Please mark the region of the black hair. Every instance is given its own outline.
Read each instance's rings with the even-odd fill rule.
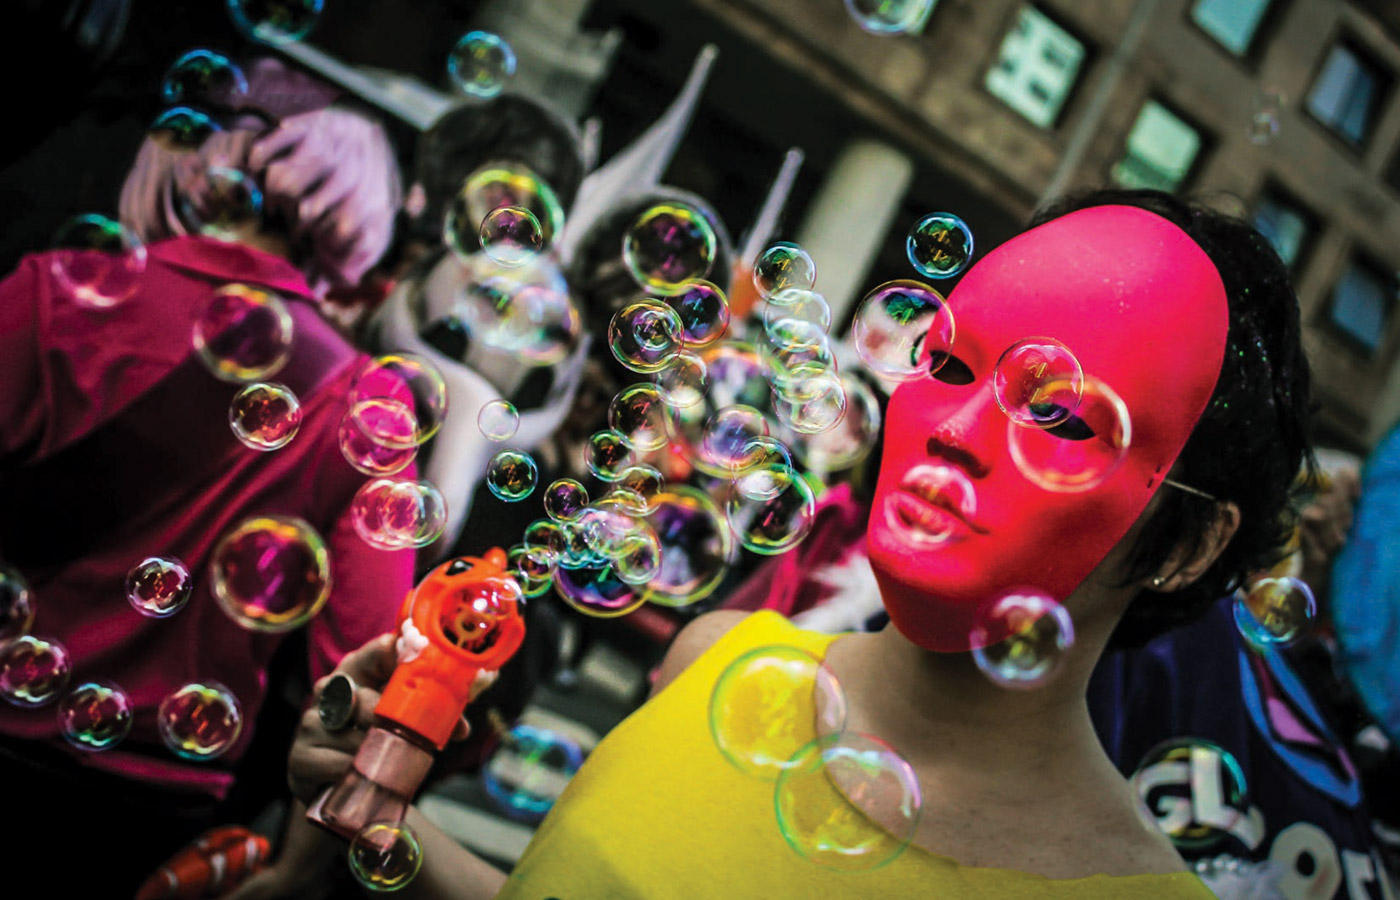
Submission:
[[[1313,470],[1308,418],[1310,374],[1302,346],[1298,303],[1286,267],[1268,241],[1248,222],[1156,190],[1099,189],[1060,200],[1034,214],[1031,227],[1083,208],[1120,204],[1148,210],[1176,224],[1207,253],[1223,281],[1230,308],[1225,358],[1212,397],[1179,456],[1171,478],[1239,507],[1240,527],[1211,567],[1190,586],[1171,593],[1144,590],[1135,598],[1115,631],[1109,646],[1137,646],[1164,631],[1193,619],[1252,575],[1278,562],[1298,520],[1295,484],[1304,465],[1309,478]],[[1163,488],[1160,506],[1144,526],[1128,555],[1127,583],[1142,580],[1158,572],[1176,549],[1197,550],[1215,523],[1218,511],[1216,502],[1178,489]]]

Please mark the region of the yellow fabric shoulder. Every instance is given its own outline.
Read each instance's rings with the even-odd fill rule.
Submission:
[[[853,900],[872,897],[1003,898],[1134,898],[1138,900],[1210,900],[1214,895],[1192,874],[1052,880],[1022,872],[968,867],[912,847],[887,866],[871,871],[837,872],[809,863],[788,847],[776,824],[772,784],[740,773],[717,749],[709,731],[709,699],[716,680],[730,662],[751,649],[767,645],[797,646],[822,658],[834,637],[803,631],[773,612],[758,612],[730,631],[662,692],[614,729],[595,749],[551,811],[498,897],[504,900],[680,900],[768,900],[789,897]]]

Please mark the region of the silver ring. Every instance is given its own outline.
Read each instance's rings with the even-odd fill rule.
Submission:
[[[351,677],[343,673],[335,673],[330,678],[321,692],[317,703],[318,715],[323,726],[328,732],[335,733],[345,730],[354,721],[356,709],[357,693],[357,686]]]

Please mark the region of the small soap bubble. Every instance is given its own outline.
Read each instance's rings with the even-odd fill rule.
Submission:
[[[57,713],[60,730],[65,740],[78,750],[97,751],[108,749],[121,742],[130,732],[133,719],[133,708],[130,698],[120,687],[109,682],[91,681],[79,685],[64,695],[58,703]]]
[[[443,227],[443,241],[464,261],[470,260],[479,245],[481,224],[493,210],[510,207],[524,209],[533,214],[540,227],[543,246],[549,246],[561,232],[564,224],[564,212],[562,204],[551,187],[532,170],[522,164],[512,163],[490,163],[469,174],[449,205]]]
[[[704,347],[715,343],[726,333],[730,320],[730,308],[724,291],[710,281],[696,280],[680,286],[677,292],[664,299],[679,316],[683,342],[690,347]]]
[[[426,358],[412,353],[395,353],[378,357],[365,363],[353,381],[350,391],[351,415],[356,425],[375,442],[389,448],[404,449],[421,445],[437,433],[447,413],[448,399],[445,381],[436,366]]]
[[[589,502],[589,496],[586,488],[577,480],[566,478],[553,481],[546,489],[543,498],[544,509],[550,519],[560,522],[570,521],[577,519]]]
[[[152,122],[148,128],[148,134],[163,148],[173,152],[189,151],[199,148],[210,135],[224,129],[203,111],[185,106],[178,106],[163,111]]]
[[[775,293],[791,288],[810,291],[815,285],[816,275],[815,263],[807,252],[797,245],[789,242],[779,242],[766,249],[753,264],[753,283],[760,296],[766,298]]]
[[[718,241],[713,227],[703,214],[694,208],[683,203],[669,203],[655,206],[641,214],[629,228],[624,238],[623,257],[630,272],[639,285],[658,294],[667,295],[679,293],[686,283],[708,277],[714,261]]]
[[[166,72],[162,82],[161,97],[166,104],[202,104],[212,102],[226,106],[235,106],[248,91],[248,83],[242,70],[225,55],[208,49],[197,49],[189,51],[177,58]]]
[[[974,244],[971,231],[961,219],[949,213],[933,213],[924,217],[911,229],[906,242],[906,251],[910,263],[919,273],[929,278],[942,279],[954,277],[966,269],[973,254]]]
[[[383,550],[393,550],[428,547],[442,535],[446,525],[447,511],[446,503],[439,489],[428,481],[385,478],[378,478],[365,483],[353,497],[350,510],[352,525],[359,536],[370,546]]]
[[[732,485],[726,503],[726,518],[739,543],[752,552],[764,555],[773,555],[785,552],[800,543],[811,530],[815,515],[815,496],[810,485],[801,474],[788,467],[775,466],[765,469],[760,480],[751,472]],[[763,487],[752,495],[746,494],[744,488],[756,482]]]
[[[525,724],[520,724],[511,729],[482,771],[482,782],[488,794],[505,814],[515,819],[528,822],[539,822],[553,805],[583,762],[583,752],[575,741],[559,733]]]
[[[541,519],[533,522],[525,529],[522,542],[527,548],[540,548],[548,552],[551,557],[556,560],[566,551],[568,539],[562,527],[558,522],[546,519]],[[583,511],[581,506],[579,512]]]
[[[57,699],[70,679],[72,662],[67,649],[58,641],[25,634],[0,646],[0,697],[12,705],[20,707],[39,707]]]
[[[1317,618],[1317,605],[1312,591],[1306,583],[1296,577],[1258,578],[1234,593],[1234,618],[1242,636],[1252,647],[1285,646],[1293,643],[1309,631]]]
[[[544,245],[543,230],[537,217],[529,210],[519,207],[502,207],[492,210],[482,221],[479,232],[479,238],[483,253],[494,262],[503,267],[512,268],[524,265],[540,252]]]
[[[779,421],[796,432],[804,434],[820,434],[837,427],[846,414],[847,400],[844,384],[839,374],[827,368],[804,366],[791,373],[780,383],[775,383],[773,394],[773,410]]]
[[[669,437],[671,412],[660,391],[655,385],[647,383],[637,383],[623,389],[614,398],[609,408],[609,425],[621,436],[624,443],[635,450],[643,452],[659,449],[665,445]]]
[[[649,514],[654,508],[657,497],[664,488],[665,480],[663,475],[656,467],[645,464],[636,464],[621,470],[615,483],[615,490],[623,490],[634,494],[642,503],[640,514]]]
[[[845,5],[851,17],[862,30],[879,35],[892,35],[918,31],[924,26],[937,0],[845,0]]]
[[[955,328],[952,312],[945,299],[932,287],[913,280],[898,280],[883,284],[871,291],[859,304],[853,322],[853,335],[858,355],[872,372],[879,377],[902,382],[929,376],[946,362],[953,344]]]
[[[388,447],[378,443],[358,425],[352,412],[348,411],[342,418],[338,431],[338,442],[342,455],[351,466],[361,473],[372,476],[392,475],[403,470],[416,459],[417,447],[400,448]],[[399,413],[406,418],[411,415],[404,406]]]
[[[1077,410],[1083,390],[1083,370],[1075,355],[1063,344],[1050,338],[1038,337],[1020,340],[1003,353],[996,364],[993,375],[993,393],[998,406],[1015,424],[1036,428],[1049,428],[1066,421]]]
[[[215,165],[201,170],[181,180],[175,196],[175,204],[179,220],[190,233],[225,241],[234,241],[261,228],[264,195],[252,178],[239,169]]]
[[[544,366],[559,362],[578,346],[582,333],[582,319],[567,290],[553,280],[548,283],[524,282],[498,276],[467,284],[461,295],[457,309],[470,337],[496,350],[514,355],[527,366]]]
[[[572,608],[585,615],[596,618],[612,618],[625,615],[635,610],[645,602],[644,596],[619,578],[613,566],[607,562],[594,562],[580,566],[559,568],[555,576],[555,592]]]
[[[635,461],[636,456],[623,434],[613,428],[593,433],[584,449],[585,463],[592,474],[601,480],[607,482],[615,481],[619,472],[628,465]]]
[[[1147,752],[1130,780],[1141,802],[1140,810],[1150,818],[1149,823],[1162,831],[1179,850],[1194,853],[1207,849],[1239,830],[1249,819],[1250,802],[1243,769],[1233,754],[1215,743],[1198,738],[1182,737],[1162,742]]]
[[[248,39],[264,44],[279,45],[296,42],[306,37],[318,21],[325,0],[226,0],[229,13],[237,29]]]
[[[415,831],[405,821],[371,823],[360,829],[351,841],[348,850],[351,871],[360,885],[368,891],[375,893],[398,891],[409,885],[419,872],[423,859],[423,848]]]
[[[501,92],[506,82],[514,75],[517,65],[516,55],[508,43],[496,34],[482,31],[472,31],[463,36],[450,51],[447,62],[447,70],[454,84],[465,94],[484,99],[493,97]]]
[[[1030,690],[1043,686],[1060,670],[1075,639],[1073,623],[1066,609],[1047,594],[1034,590],[1017,590],[1005,594],[982,610],[969,636],[974,661],[988,679],[1002,688]]]
[[[32,590],[26,578],[16,569],[0,562],[0,646],[10,640],[28,633],[33,624],[36,611]]]
[[[215,759],[228,751],[238,739],[243,725],[242,709],[238,700],[228,688],[214,681],[187,683],[163,699],[157,711],[157,728],[167,747],[176,755],[184,759],[199,761]]]
[[[794,764],[802,747],[822,737],[840,733],[845,727],[848,708],[844,690],[831,670],[819,659],[801,648],[772,644],[752,649],[731,662],[718,677],[710,697],[709,720],[711,735],[723,756],[743,774],[774,782],[784,769]]]
[[[812,742],[803,748],[779,776],[774,794],[779,830],[792,850],[811,863],[841,871],[868,871],[882,867],[900,856],[912,842],[922,810],[922,796],[918,778],[912,766],[886,743],[870,735],[849,732]]]
[[[516,450],[505,450],[496,454],[489,463],[486,478],[486,484],[491,493],[503,501],[512,502],[523,500],[533,492],[538,480],[538,468],[533,458],[527,453]]]
[[[503,442],[511,439],[518,431],[520,416],[515,406],[505,399],[496,399],[484,404],[478,414],[478,425],[481,432],[491,442]]]
[[[1096,487],[1117,470],[1126,455],[1131,442],[1131,423],[1126,405],[1110,387],[1091,376],[1085,376],[1079,405],[1075,412],[1060,425],[1047,429],[1024,427],[1013,422],[1008,423],[1008,442],[1014,464],[1026,478],[1044,489],[1057,492],[1080,492]]]
[[[733,472],[734,487],[740,495],[751,500],[764,500],[776,497],[786,486],[785,472],[792,469],[792,459],[789,449],[780,441],[772,437],[760,436],[748,440],[745,444]]]
[[[229,423],[237,440],[253,450],[270,451],[286,446],[296,435],[303,420],[303,411],[295,394],[284,385],[273,383],[256,383],[244,387],[233,397],[228,414]]]
[[[608,558],[594,550],[589,544],[587,533],[581,521],[565,522],[559,527],[564,540],[564,549],[558,559],[558,567],[564,569],[574,569],[607,566],[609,562]]]
[[[1248,139],[1257,146],[1264,146],[1270,144],[1277,138],[1280,128],[1280,116],[1285,98],[1281,93],[1273,89],[1266,89],[1256,94],[1253,103],[1253,111],[1246,132]]]
[[[228,284],[216,290],[192,328],[192,344],[211,374],[225,381],[247,383],[265,380],[281,369],[291,355],[293,344],[293,320],[282,300],[275,294],[243,284]]]
[[[660,570],[662,561],[662,548],[659,540],[649,528],[631,535],[622,541],[617,553],[610,559],[618,579],[630,585],[639,586],[649,584],[656,576]]]
[[[835,371],[837,366],[828,335],[814,323],[797,320],[786,319],[777,321],[769,334],[769,340],[760,344],[760,356],[768,378],[774,386],[781,386],[800,373],[810,375],[820,368]]]
[[[876,444],[880,433],[882,418],[879,402],[871,389],[863,380],[843,372],[841,379],[847,399],[847,412],[832,430],[813,435],[798,434],[794,440],[793,449],[807,471],[822,475],[850,469],[866,459]]]
[[[116,306],[134,295],[147,266],[147,251],[135,232],[115,220],[96,214],[87,214],[71,219],[60,228],[52,241],[55,251],[51,257],[51,270],[59,290],[83,306],[100,309]]]
[[[707,366],[701,357],[687,351],[682,351],[672,358],[668,365],[655,375],[656,383],[666,401],[677,410],[696,406],[704,401],[707,388]]]
[[[193,592],[193,580],[187,568],[181,560],[171,557],[148,557],[133,567],[126,576],[125,591],[127,600],[138,613],[151,618],[166,618],[180,611],[186,604]]]
[[[685,607],[708,597],[724,581],[732,551],[732,537],[722,514],[708,494],[689,486],[673,486],[657,497],[656,508],[648,518],[648,524],[661,543],[661,566],[655,577],[645,587],[645,599],[656,604],[676,608]]]
[[[615,559],[631,537],[649,530],[638,514],[631,510],[638,498],[627,496],[632,492],[624,491],[615,494],[611,494],[586,509],[575,524],[582,532],[589,548],[597,558],[605,560]]]
[[[531,599],[544,595],[552,585],[553,573],[557,564],[557,557],[542,547],[522,545],[513,546],[507,553],[508,570],[517,581],[524,595]]]
[[[670,306],[658,300],[647,298],[631,304],[614,314],[608,329],[609,347],[614,357],[625,367],[633,371],[646,374],[663,370],[675,357],[682,347],[682,327],[680,317]]]
[[[716,411],[704,425],[700,448],[707,462],[729,475],[737,471],[745,465],[747,448],[752,439],[769,435],[770,429],[768,422],[756,408],[742,404],[736,404]]]
[[[831,309],[825,298],[815,291],[797,288],[787,288],[769,295],[766,300],[763,313],[765,330],[775,342],[781,343],[791,339],[784,335],[774,336],[773,332],[779,323],[794,321],[810,323],[822,332],[828,332],[831,325]]]
[[[255,516],[245,520],[225,535],[214,548],[211,561],[212,588],[221,609],[239,625],[253,631],[273,633],[287,632],[303,625],[318,613],[328,598],[331,587],[330,559],[324,541],[311,525],[298,518],[283,516]]]

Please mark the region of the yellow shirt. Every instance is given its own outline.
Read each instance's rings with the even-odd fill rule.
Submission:
[[[889,865],[870,871],[843,872],[825,869],[803,859],[786,844],[776,824],[772,783],[743,775],[729,764],[714,745],[708,726],[709,696],[723,668],[748,649],[771,644],[797,646],[822,657],[835,637],[802,631],[774,612],[759,612],[729,632],[656,697],[623,722],[599,744],[548,815],[497,900],[664,900],[686,898],[722,900],[793,898],[1010,898],[1131,898],[1135,900],[1211,900],[1215,896],[1191,873],[1054,880],[1018,871],[965,867],[912,846]]]

